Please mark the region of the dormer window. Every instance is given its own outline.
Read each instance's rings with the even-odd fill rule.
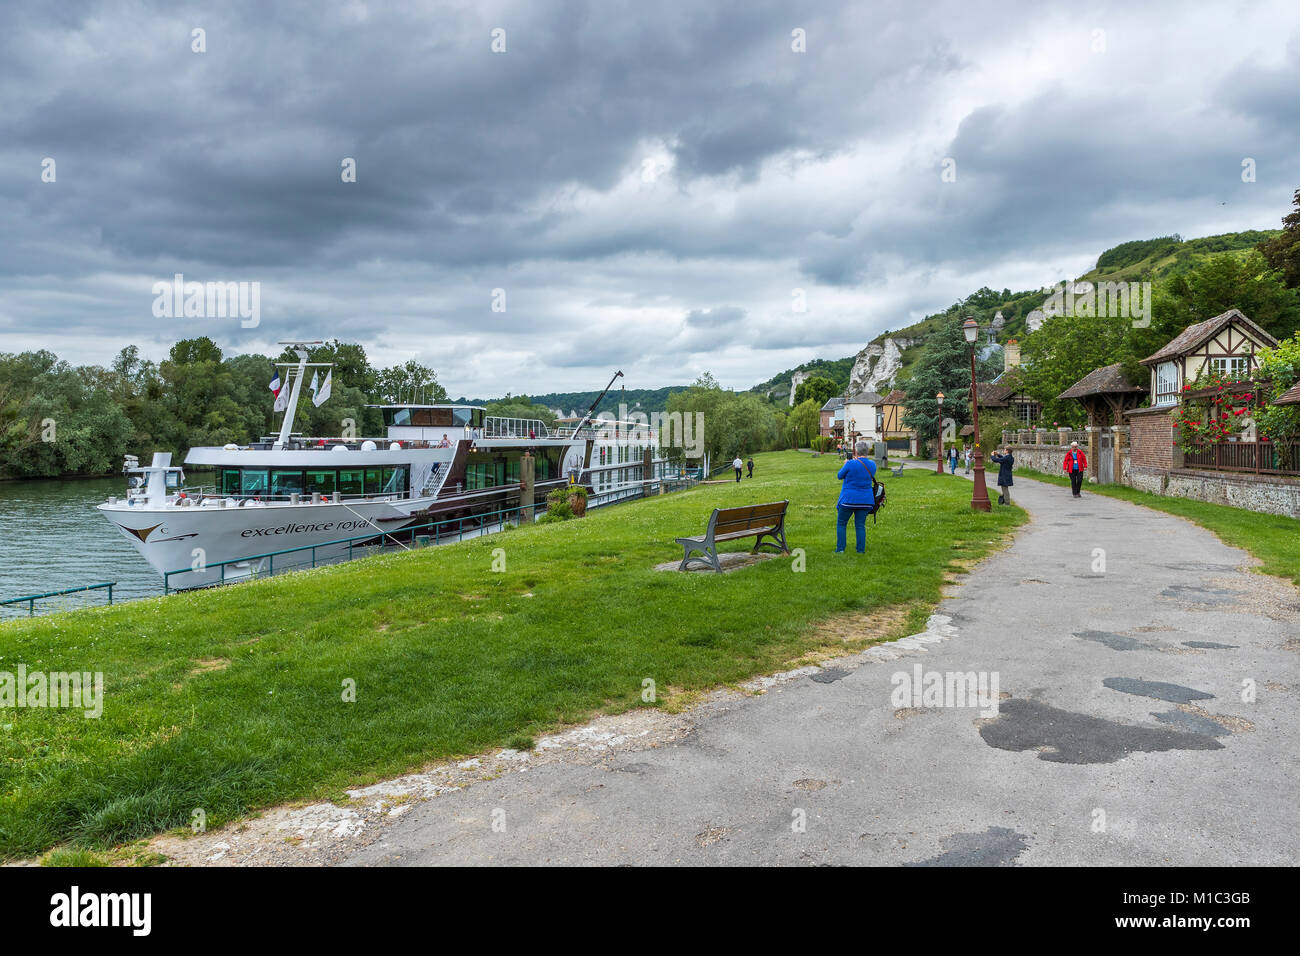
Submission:
[[[1176,404],[1178,399],[1178,379],[1177,364],[1171,361],[1158,364],[1155,371],[1155,405],[1160,406]]]
[[[1225,379],[1235,381],[1243,379],[1247,376],[1249,370],[1248,365],[1248,359],[1244,356],[1227,356],[1210,358],[1211,369],[1218,373]]]

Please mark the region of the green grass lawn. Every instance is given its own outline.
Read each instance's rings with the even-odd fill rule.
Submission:
[[[1119,485],[1086,485],[1085,492],[1103,494],[1188,519],[1214,533],[1226,544],[1246,551],[1262,562],[1258,571],[1289,579],[1300,586],[1300,519],[1262,513],[1190,499],[1159,495]],[[1016,468],[1014,472],[1016,476],[1069,487],[1069,478],[1063,474],[1046,474],[1028,469]]]
[[[0,857],[30,856],[53,846],[101,848],[189,823],[194,809],[203,808],[210,826],[284,800],[339,797],[344,788],[412,770],[432,760],[529,743],[541,731],[641,704],[642,680],[651,677],[659,687],[659,704],[782,667],[843,638],[852,647],[916,630],[940,595],[947,573],[990,551],[1025,517],[1020,508],[971,513],[968,484],[918,472],[883,476],[891,494],[864,556],[833,556],[836,458],[786,452],[756,456],[756,477],[593,511],[585,519],[515,530],[455,545],[369,559],[267,580],[0,625],[0,671],[101,671],[106,684],[103,716],[86,720],[78,710],[0,710]],[[702,532],[712,507],[790,498],[787,531],[791,547],[806,549],[806,572],[795,573],[791,559],[771,560],[721,576],[658,572],[652,566],[681,558],[673,537]],[[824,622],[900,605],[911,610],[884,633],[861,633]],[[490,571],[497,548],[505,549],[506,571]],[[356,702],[343,701],[344,681],[355,680]]]

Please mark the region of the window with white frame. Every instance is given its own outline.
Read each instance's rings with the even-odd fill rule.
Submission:
[[[1031,401],[1018,401],[1013,404],[1013,410],[1016,418],[1021,422],[1027,424],[1031,424],[1039,420],[1041,411],[1039,403]]]
[[[1211,369],[1227,379],[1236,380],[1245,378],[1248,373],[1248,359],[1244,356],[1223,356],[1210,359]]]
[[[1175,362],[1164,362],[1157,365],[1155,375],[1156,380],[1155,399],[1155,405],[1159,406],[1176,404],[1178,397],[1178,379],[1177,366]]]

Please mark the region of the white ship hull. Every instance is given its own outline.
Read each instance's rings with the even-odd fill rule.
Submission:
[[[169,588],[191,588],[230,581],[274,570],[276,560],[281,568],[326,563],[348,553],[348,544],[335,542],[394,531],[413,522],[409,515],[432,505],[435,499],[427,498],[396,502],[368,501],[292,505],[288,504],[236,507],[201,506],[156,510],[122,504],[100,504],[97,509],[122,532],[143,557],[165,579]],[[273,552],[285,552],[296,548],[306,550],[265,558]]]

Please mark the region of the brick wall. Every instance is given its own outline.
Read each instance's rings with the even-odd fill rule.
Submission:
[[[1133,468],[1154,471],[1168,470],[1174,466],[1173,445],[1173,429],[1171,413],[1166,412],[1128,416],[1130,429],[1130,460]]]

